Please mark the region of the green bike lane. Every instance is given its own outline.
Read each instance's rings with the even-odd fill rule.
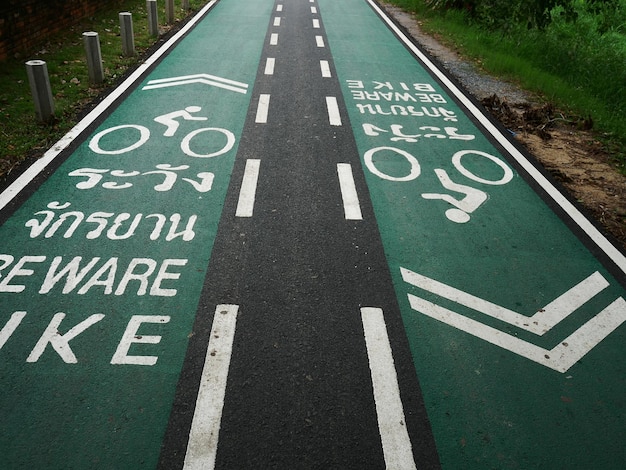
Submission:
[[[246,114],[273,3],[233,0],[205,7],[203,14],[212,9],[103,121],[85,139],[57,169],[2,225],[0,264],[0,355],[2,427],[0,446],[3,468],[155,468],[185,353]]]
[[[625,437],[626,389],[624,255],[614,248],[477,109],[470,100],[455,94],[454,85],[441,72],[428,73],[432,65],[408,39],[402,45],[402,32],[377,14],[378,7],[359,0],[337,2],[319,0],[320,10],[355,135],[420,384],[443,468],[603,468],[621,468],[626,458]]]

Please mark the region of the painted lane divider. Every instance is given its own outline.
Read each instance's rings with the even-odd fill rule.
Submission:
[[[325,46],[324,40],[323,36],[318,36],[320,35],[316,36],[315,37],[317,47],[322,48],[326,47]]]
[[[342,126],[342,123],[339,110],[338,103],[336,97],[326,97],[326,101],[329,119],[330,124],[334,126]]]
[[[274,19],[273,26],[279,27],[281,24],[281,17],[275,17]]]
[[[311,8],[311,13],[313,14],[317,14],[317,8],[313,6]]]
[[[283,6],[282,4],[278,4],[276,8],[277,13],[278,12],[282,12],[283,10]]]
[[[263,124],[267,122],[268,113],[270,100],[270,94],[261,94],[259,98],[255,122]]]
[[[314,29],[318,29],[320,28],[320,24],[319,19],[313,19],[312,21],[313,27]]]
[[[275,58],[271,58],[267,57],[266,64],[264,72],[265,75],[272,75],[274,74],[275,66]]]
[[[332,76],[329,64],[329,62],[325,60],[321,60],[320,62],[320,66],[321,72],[323,78],[331,78]]]
[[[238,305],[224,305],[216,306],[216,308],[205,360],[202,373],[200,386],[190,432],[184,464],[184,470],[214,469],[215,465],[221,420],[236,324]]]
[[[410,293],[407,295],[412,309],[535,362],[560,372],[564,373],[622,324],[626,321],[626,302],[621,296],[553,348],[549,350],[462,315]],[[593,274],[531,317],[526,317],[422,276],[401,267],[403,279],[408,283],[432,292],[508,323],[530,331],[529,325],[536,321],[540,325],[535,333],[542,335],[558,323],[604,288],[604,278],[598,273]],[[517,324],[525,318],[525,323]]]
[[[337,169],[344,208],[345,218],[347,220],[361,220],[363,219],[357,192],[353,176],[351,165],[346,163],[337,163]]]
[[[270,45],[276,46],[277,44],[278,46],[278,33],[272,33],[270,37]]]
[[[198,83],[209,85],[244,94],[246,94],[248,90],[248,85],[240,82],[208,74],[195,74],[193,75],[181,76],[150,80],[147,85],[141,89],[144,90],[159,89],[169,87],[186,85]]]
[[[248,159],[245,168],[236,211],[236,217],[252,217],[254,208],[255,198],[260,166],[260,160],[256,159]]]
[[[362,307],[361,314],[373,387],[378,423],[383,449],[384,457],[387,469],[402,470],[415,470],[416,466],[413,458],[412,447],[406,426],[404,413],[399,391],[397,376],[393,357],[382,309],[371,307]]]

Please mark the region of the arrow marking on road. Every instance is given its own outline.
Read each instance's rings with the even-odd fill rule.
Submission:
[[[404,281],[410,284],[438,295],[512,325],[538,335],[543,335],[567,317],[608,286],[609,284],[600,273],[596,272],[529,317],[497,305],[425,276],[416,273],[404,268],[400,268]]]
[[[207,74],[196,74],[194,75],[181,76],[161,79],[150,80],[147,85],[142,88],[142,90],[147,90],[186,85],[200,83],[225,89],[239,93],[246,94],[248,89],[248,85],[240,82]]]
[[[528,359],[560,372],[565,372],[616,329],[626,321],[626,302],[621,296],[552,349],[546,349],[452,311],[412,294],[407,294],[411,307],[419,312]],[[531,317],[526,317],[406,269],[401,267],[402,277],[406,282],[508,323],[541,335],[553,327],[607,286],[606,281],[599,273],[595,273],[556,299]],[[535,332],[528,326],[536,321]]]

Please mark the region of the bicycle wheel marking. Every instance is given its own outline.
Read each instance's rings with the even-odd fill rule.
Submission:
[[[0,449],[8,467],[81,467],[87,462],[96,467],[155,467],[212,248],[250,98],[248,88],[255,78],[272,6],[244,0],[220,4],[165,58],[133,93],[101,124],[0,228],[0,335],[1,373],[7,391],[0,400],[6,429],[12,434],[0,433]],[[236,16],[247,37],[232,38],[221,15]],[[31,452],[20,452],[14,442],[28,442]],[[181,60],[189,76],[179,77]],[[51,445],[50,431],[57,435]]]

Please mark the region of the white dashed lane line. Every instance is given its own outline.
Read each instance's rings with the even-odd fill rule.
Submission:
[[[255,201],[260,165],[260,159],[247,159],[245,168],[235,216],[240,217],[252,217]]]

